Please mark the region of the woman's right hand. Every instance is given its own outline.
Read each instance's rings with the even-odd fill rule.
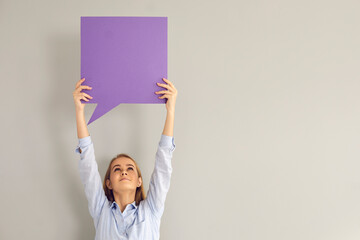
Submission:
[[[80,85],[85,81],[85,78],[81,79],[76,83],[76,85],[75,89],[73,92],[73,96],[76,110],[80,110],[83,111],[84,109],[85,104],[81,103],[80,99],[81,100],[82,99],[86,101],[90,101],[86,98],[88,98],[92,99],[93,97],[83,92],[80,92],[84,89],[88,89],[91,90],[92,88],[92,87],[84,85]]]

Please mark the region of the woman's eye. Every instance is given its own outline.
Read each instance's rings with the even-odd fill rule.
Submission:
[[[120,170],[120,168],[116,168],[114,171]],[[131,168],[127,168],[133,170],[133,168],[129,167]]]

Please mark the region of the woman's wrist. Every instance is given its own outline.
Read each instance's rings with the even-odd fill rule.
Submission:
[[[81,107],[77,108],[76,106],[75,111],[77,115],[83,115],[84,113],[84,108],[79,108]]]
[[[175,116],[174,118],[174,112],[172,111],[168,111],[166,117],[165,123],[163,131],[163,135],[172,136],[173,136],[174,120]]]
[[[167,115],[175,115],[175,110],[167,110]]]

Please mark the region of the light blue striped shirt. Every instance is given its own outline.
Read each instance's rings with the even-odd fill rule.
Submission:
[[[119,207],[115,201],[109,202],[104,192],[101,178],[98,170],[98,166],[95,159],[94,147],[90,136],[78,139],[79,143],[74,152],[80,154],[80,158],[78,166],[81,180],[84,186],[86,196],[88,203],[89,212],[93,219],[96,231],[95,240],[137,240],[142,239],[151,240],[160,239],[160,225],[161,217],[163,213],[166,196],[169,189],[172,170],[171,162],[173,151],[175,150],[174,137],[167,136],[162,134],[160,139],[155,157],[155,166],[150,179],[149,189],[146,195],[146,199],[140,202],[139,206],[136,206],[135,201],[127,205],[122,214]]]

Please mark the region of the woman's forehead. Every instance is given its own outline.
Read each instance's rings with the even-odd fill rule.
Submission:
[[[133,161],[130,159],[126,157],[120,157],[113,161],[112,166],[116,165],[127,166],[127,164],[131,164],[131,165],[135,166]]]

